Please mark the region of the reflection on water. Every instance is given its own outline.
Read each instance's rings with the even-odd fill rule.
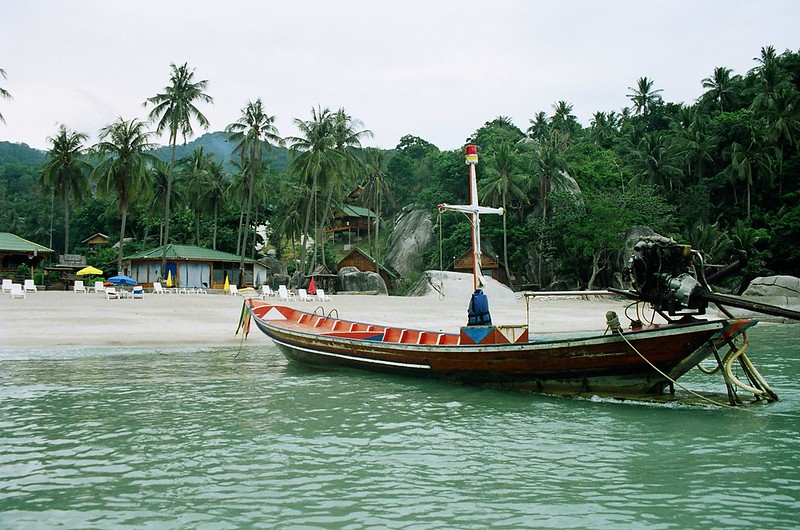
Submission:
[[[474,528],[499,527],[797,528],[800,510],[800,390],[797,348],[800,326],[763,326],[752,334],[751,356],[783,400],[747,411],[558,398],[345,371],[320,371],[289,365],[263,337],[252,335],[245,350],[110,351],[84,350],[0,352],[0,528],[130,528]],[[694,372],[681,382],[696,387],[719,385]]]

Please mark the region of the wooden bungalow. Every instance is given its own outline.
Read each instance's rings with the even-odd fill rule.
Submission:
[[[328,293],[331,293],[335,291],[335,282],[337,275],[330,272],[330,271],[325,265],[318,265],[311,273],[306,276],[305,286],[307,287],[313,278],[314,280],[316,288],[321,288]]]
[[[504,284],[509,285],[508,276],[504,267],[500,259],[496,257],[492,257],[486,254],[481,254],[481,271],[485,276],[490,277]],[[469,250],[461,256],[455,259],[450,270],[456,272],[473,273],[473,252]]]
[[[360,236],[362,231],[365,232],[373,226],[376,218],[376,216],[370,209],[356,206],[347,205],[335,213],[331,222],[325,229],[326,232],[335,234],[341,232],[354,232]]]
[[[100,233],[96,233],[84,240],[80,243],[92,246],[99,245],[110,244],[110,240],[108,236],[104,234]]]
[[[30,270],[32,276],[34,269],[41,268],[44,260],[48,258],[55,251],[42,245],[27,240],[9,232],[0,232],[0,277],[5,278],[15,278],[20,265],[26,265]]]
[[[227,277],[230,284],[239,284],[239,271],[240,257],[233,254],[191,245],[168,244],[167,249],[166,270],[161,271],[161,262],[164,251],[163,246],[123,257],[123,271],[145,287],[152,287],[153,282],[161,282],[164,286],[168,275],[171,275],[173,286],[181,288],[202,288],[223,289]],[[255,278],[254,260],[245,258],[245,277],[242,285],[252,286]]]
[[[381,264],[378,267],[378,271],[376,271],[376,260],[360,248],[355,247],[338,262],[337,267],[339,270],[345,267],[354,267],[363,272],[378,272],[383,279],[390,291],[395,287],[401,277],[395,272]]]

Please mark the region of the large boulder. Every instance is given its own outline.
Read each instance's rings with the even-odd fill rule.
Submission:
[[[789,276],[777,275],[779,276],[760,277],[756,278],[750,282],[750,284],[743,294],[743,296],[754,297],[771,297],[794,298],[800,298],[800,278]]]
[[[388,289],[382,277],[377,273],[373,271],[363,272],[354,267],[345,267],[340,269],[337,275],[337,291],[342,292],[373,292],[383,295],[388,295]]]
[[[768,277],[758,277],[753,280],[742,295],[744,299],[764,304],[776,306],[795,311],[800,311],[800,278],[789,276],[770,276]],[[734,316],[755,318],[762,320],[785,322],[795,322],[795,321],[765,314],[747,311],[742,309],[726,307]]]
[[[387,242],[388,250],[384,260],[385,264],[399,273],[402,277],[407,277],[423,267],[423,257],[435,240],[430,212],[426,210],[406,207],[399,215],[395,223],[395,227]]]

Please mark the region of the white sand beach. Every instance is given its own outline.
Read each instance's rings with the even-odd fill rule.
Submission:
[[[243,302],[242,297],[222,294],[145,294],[143,299],[107,300],[104,295],[54,291],[42,291],[28,294],[26,299],[11,299],[7,293],[0,296],[0,349],[39,348],[61,346],[119,346],[134,347],[211,346],[239,346],[242,336],[234,336]],[[383,324],[457,332],[459,326],[466,324],[466,314],[472,287],[471,281],[449,280],[445,283],[443,297],[435,292],[416,297],[334,294],[331,302],[288,302],[311,312],[320,307],[327,313],[335,309],[340,318]],[[530,300],[531,332],[571,330],[605,329],[605,311],[614,310],[622,317],[627,301],[613,298],[562,298],[544,297]],[[503,287],[493,287],[490,282],[486,289],[494,324],[525,324],[526,306],[524,298]],[[255,328],[244,345],[257,346],[267,340]]]

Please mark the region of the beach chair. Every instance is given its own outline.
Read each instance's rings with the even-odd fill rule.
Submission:
[[[289,291],[288,290],[286,285],[279,285],[278,290],[278,299],[280,300],[289,301],[295,298],[294,294]]]
[[[144,291],[142,286],[138,285],[137,285],[133,287],[132,294],[133,299],[143,299]]]
[[[86,294],[87,293],[87,289],[84,284],[84,280],[75,280],[73,289],[74,293],[82,293]]]
[[[23,288],[26,293],[29,292],[34,292],[34,293],[38,292],[37,287],[36,287],[33,279],[25,279]]]
[[[163,288],[160,282],[154,282],[153,285],[153,294],[171,294],[173,293],[172,289]]]
[[[11,299],[17,298],[21,298],[26,299],[26,293],[23,288],[22,284],[12,283],[9,290]]]
[[[301,301],[314,302],[313,297],[310,296],[305,289],[300,288],[299,290],[298,288],[298,299]]]
[[[119,299],[119,295],[114,287],[106,287],[105,290],[106,298],[110,300],[111,299]]]
[[[238,287],[235,285],[230,285],[229,288],[229,294],[235,296],[239,295]]]
[[[2,292],[5,293],[10,292],[12,287],[12,280],[10,279],[3,279],[2,282]]]
[[[328,302],[333,301],[331,297],[326,295],[323,289],[317,289],[316,294],[317,292],[317,301],[322,302]]]
[[[262,286],[261,293],[261,297],[264,301],[265,300],[269,297],[275,296],[275,292],[267,285],[266,284]]]
[[[104,287],[104,282],[100,281],[95,281],[93,287],[89,287],[90,292],[93,289],[95,293],[102,294],[104,293],[105,285]]]

